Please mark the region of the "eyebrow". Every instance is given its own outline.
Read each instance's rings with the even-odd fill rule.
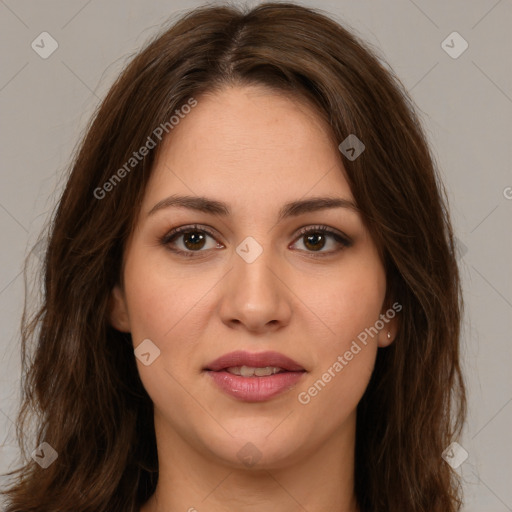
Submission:
[[[228,204],[201,196],[175,195],[163,199],[153,206],[148,213],[149,216],[164,208],[176,207],[185,208],[208,214],[218,215],[226,217],[231,215],[231,210]],[[290,217],[295,217],[303,214],[327,209],[342,208],[346,208],[358,212],[359,210],[353,201],[339,197],[315,197],[302,200],[293,201],[283,205],[278,214],[278,222]]]

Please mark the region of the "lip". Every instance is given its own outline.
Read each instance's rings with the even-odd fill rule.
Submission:
[[[279,367],[290,372],[306,371],[299,363],[279,352],[269,351],[258,353],[252,353],[245,351],[236,351],[224,355],[214,360],[205,367],[205,370],[218,371],[232,367],[242,366],[259,367],[266,367],[270,366]]]
[[[292,359],[277,352],[252,353],[243,351],[236,351],[222,356],[208,364],[204,369],[221,391],[237,399],[248,402],[263,402],[293,388],[307,372],[302,366]],[[257,377],[244,377],[228,373],[227,368],[237,366],[265,367],[270,366],[279,367],[287,371],[269,376]]]

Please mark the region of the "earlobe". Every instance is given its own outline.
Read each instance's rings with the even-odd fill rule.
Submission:
[[[122,332],[131,332],[130,324],[125,296],[123,291],[119,285],[115,285],[111,292],[109,314],[109,320],[111,325],[116,329]]]
[[[379,333],[378,342],[378,346],[382,348],[390,345],[393,343],[395,336],[393,335],[393,331],[389,324]]]
[[[398,302],[396,302],[390,307],[381,313],[380,317],[384,325],[380,331],[378,337],[378,347],[387,347],[393,343],[399,329],[399,324],[398,315],[402,308]]]

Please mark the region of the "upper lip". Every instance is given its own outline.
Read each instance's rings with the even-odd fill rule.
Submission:
[[[284,370],[291,371],[306,371],[302,366],[292,359],[278,352],[270,351],[256,353],[252,353],[245,351],[236,351],[225,354],[211,362],[204,368],[206,370],[217,371],[231,367],[236,367],[245,366],[258,368],[269,367],[278,367]]]

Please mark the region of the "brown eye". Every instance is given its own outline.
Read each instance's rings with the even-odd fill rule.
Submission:
[[[182,233],[183,240],[185,247],[190,250],[196,250],[200,249],[204,247],[205,238],[204,234],[197,231],[192,231],[190,232]]]
[[[327,256],[338,252],[352,245],[352,241],[346,236],[326,226],[325,225],[302,228],[299,233],[299,239],[296,243],[300,240],[302,240],[305,247],[305,252],[314,253],[319,253],[314,256]],[[321,250],[328,246],[331,240],[333,248],[330,250]]]
[[[203,253],[212,248],[220,248],[224,246],[216,242],[213,233],[203,227],[195,226],[183,226],[172,230],[161,239],[162,245],[168,247],[171,251],[185,256],[192,257],[197,255],[193,253]],[[206,247],[206,246],[209,237],[216,243],[211,243],[211,247]],[[181,247],[176,247],[176,245],[181,245]]]
[[[317,233],[313,234],[304,235],[305,246],[314,251],[321,250],[325,245],[325,238],[324,234]]]

